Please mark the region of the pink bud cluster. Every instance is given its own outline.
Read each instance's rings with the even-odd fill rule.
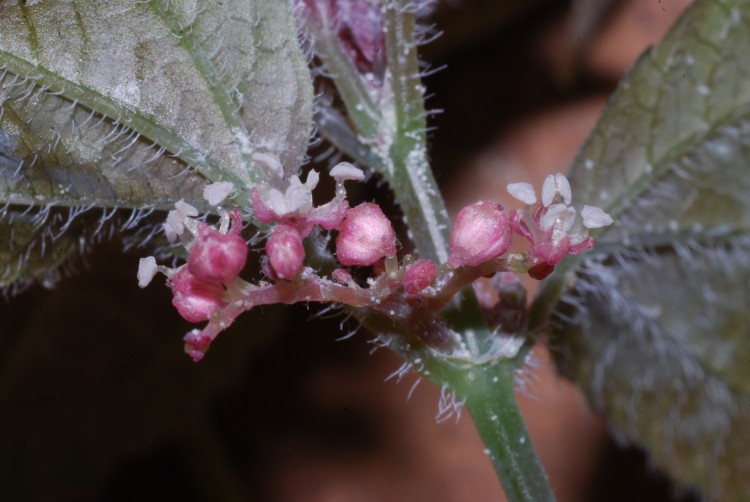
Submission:
[[[145,287],[158,271],[166,275],[173,295],[172,303],[183,318],[191,323],[209,320],[214,314],[227,305],[226,288],[235,282],[246,263],[248,251],[247,243],[239,235],[242,225],[242,216],[237,208],[230,213],[220,209],[221,218],[219,229],[191,218],[198,215],[198,210],[181,200],[175,205],[175,209],[168,214],[164,229],[169,239],[174,241],[179,237],[189,253],[187,263],[174,269],[157,265],[153,256],[141,259],[138,272],[139,286]],[[219,205],[232,189],[231,184],[217,183],[206,187],[204,199]],[[188,351],[195,361],[201,358],[205,352],[190,346]]]
[[[222,219],[214,226],[195,220],[198,210],[181,200],[168,215],[163,229],[171,241],[179,239],[189,252],[187,263],[174,269],[157,265],[154,257],[142,258],[138,273],[139,285],[145,287],[157,271],[166,275],[173,295],[172,303],[187,322],[209,322],[202,330],[191,330],[184,338],[186,351],[196,361],[200,360],[217,334],[229,326],[238,315],[256,305],[305,301],[331,302],[375,309],[399,322],[413,322],[420,326],[435,326],[435,315],[448,305],[457,293],[483,276],[494,276],[499,300],[482,302],[488,319],[509,332],[524,322],[525,301],[517,273],[522,272],[541,280],[567,255],[583,252],[595,244],[587,230],[611,224],[612,220],[603,210],[584,205],[579,222],[567,179],[561,173],[545,179],[540,205],[532,186],[523,182],[508,186],[510,194],[524,203],[524,208],[508,211],[497,202],[481,201],[465,206],[457,216],[450,239],[449,255],[446,264],[404,256],[399,265],[396,236],[390,221],[376,203],[362,203],[350,209],[343,182],[364,179],[364,173],[349,163],[339,163],[329,172],[336,182],[336,196],[326,204],[314,206],[312,193],[320,180],[317,172],[311,171],[303,183],[297,175],[286,177],[278,158],[270,154],[256,154],[254,158],[268,174],[269,183],[250,192],[256,220],[269,226],[262,269],[271,282],[249,283],[238,278],[247,261],[248,247],[241,235],[242,214],[236,209],[228,213],[218,206],[233,189],[230,183],[216,183],[208,186],[203,198],[216,207]],[[333,271],[331,280],[320,276],[305,266],[305,240],[316,227],[337,233],[334,252],[341,267]],[[508,254],[514,232],[531,242],[528,252]],[[347,267],[371,267],[366,286],[358,284]],[[448,340],[442,335],[434,340]]]
[[[233,233],[223,233],[205,224],[198,224],[197,233],[191,247],[187,264],[175,270],[175,273],[169,276],[169,284],[173,293],[173,304],[183,318],[190,322],[198,322],[208,320],[213,313],[223,307],[226,303],[223,298],[225,286],[230,284],[238,277],[246,262],[248,250],[246,242],[235,233],[239,230],[236,226],[232,228]]]
[[[364,203],[350,209],[344,188],[344,182],[348,180],[363,180],[364,173],[349,163],[340,163],[329,172],[337,184],[334,200],[322,206],[312,207],[312,192],[317,185],[319,177],[315,171],[310,172],[304,185],[296,175],[290,178],[284,191],[275,188],[253,189],[251,193],[255,216],[261,223],[275,223],[266,245],[266,274],[273,279],[294,280],[302,272],[305,255],[303,241],[317,225],[326,230],[339,230],[336,242],[336,252],[339,262],[346,266],[370,266],[384,258],[396,254],[396,237],[390,222],[377,204]]]
[[[525,204],[522,209],[512,210],[508,216],[500,204],[487,201],[477,202],[463,208],[457,216],[451,237],[448,263],[452,268],[467,267],[476,267],[502,256],[510,248],[512,231],[526,238],[531,244],[531,248],[520,264],[516,261],[512,269],[518,271],[527,271],[532,278],[541,279],[547,276],[566,255],[577,254],[592,248],[595,242],[589,235],[588,230],[612,224],[612,218],[598,207],[584,206],[581,212],[582,222],[578,221],[576,209],[572,205],[572,194],[570,184],[565,176],[560,173],[546,177],[542,190],[542,202],[538,204],[534,188],[529,183],[515,183],[508,186],[508,193]]]

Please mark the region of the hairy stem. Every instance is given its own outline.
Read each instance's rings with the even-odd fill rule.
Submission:
[[[469,412],[485,445],[485,451],[493,464],[509,502],[553,502],[555,498],[548,484],[546,475],[530,439],[514,394],[514,380],[517,367],[524,358],[521,354],[513,359],[499,357],[482,364],[463,359],[458,359],[431,348],[406,328],[379,314],[367,309],[355,309],[355,315],[371,332],[379,334],[379,341],[398,354],[435,384],[457,395]]]
[[[377,135],[380,118],[380,113],[371,96],[357,69],[343,49],[334,29],[328,25],[331,21],[324,18],[317,19],[315,15],[308,15],[306,26],[314,41],[316,55],[321,59],[330,77],[335,84],[339,95],[347,109],[349,116],[358,132],[365,138],[373,138]]]
[[[478,269],[457,270],[445,285],[445,290],[426,302],[431,312],[442,311],[455,336],[449,344],[438,348],[424,332],[413,332],[415,326],[397,322],[394,318],[350,302],[356,317],[386,345],[439,386],[448,387],[465,399],[508,497],[513,502],[544,502],[554,500],[515,401],[513,382],[515,369],[528,350],[528,343],[516,354],[505,354],[498,350],[496,335],[486,326],[480,309],[471,291],[461,289],[479,276]],[[382,162],[368,162],[369,166],[380,172],[389,183],[402,210],[416,253],[421,258],[445,264],[448,260],[451,223],[427,158],[424,95],[418,61],[415,11],[412,0],[386,0],[383,10],[387,61],[383,98],[380,104],[376,134],[372,134],[370,122],[362,117],[362,110],[370,107],[369,98],[359,103],[352,94],[362,82],[359,76],[338,68],[335,50],[316,41],[316,48],[329,54],[321,57],[330,68],[335,83],[340,92],[355,130],[350,133],[341,120],[330,120],[324,129],[333,143],[343,145],[354,158],[365,159],[360,147],[365,144]]]
[[[470,413],[486,447],[485,452],[491,460],[502,483],[506,496],[510,502],[547,502],[555,500],[547,481],[546,476],[535,452],[513,393],[514,387],[515,361],[502,360],[490,365],[469,369],[471,378],[464,378],[458,383],[464,392],[459,392],[466,400],[465,405]]]
[[[410,0],[394,0],[386,4],[385,17],[387,58],[396,119],[396,128],[389,154],[392,169],[384,172],[404,213],[414,243],[421,257],[443,263],[447,261],[450,230],[450,221],[426,156],[426,115],[415,40],[415,15],[410,9]],[[487,365],[472,365],[441,375],[439,371],[432,376],[439,383],[448,385],[464,398],[508,497],[513,502],[541,502],[554,500],[546,480],[546,476],[528,436],[513,393],[513,379],[517,361],[522,360],[525,349],[518,359],[500,358]],[[493,333],[487,329],[472,293],[467,291],[452,324],[469,348],[475,343],[481,353],[492,344]],[[457,284],[467,278],[456,277]],[[404,354],[407,360],[414,355]]]
[[[387,3],[384,13],[384,20],[386,32],[386,47],[389,75],[389,83],[393,97],[394,114],[396,123],[388,155],[390,164],[384,172],[402,209],[415,246],[421,257],[443,263],[447,261],[450,230],[450,220],[427,159],[426,142],[426,116],[423,97],[424,88],[421,82],[415,38],[415,14],[410,10],[412,2],[408,0],[395,0]]]

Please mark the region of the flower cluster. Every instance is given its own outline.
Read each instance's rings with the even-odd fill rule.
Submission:
[[[438,315],[462,289],[483,276],[501,277],[493,282],[498,302],[481,301],[488,318],[503,332],[514,330],[522,321],[525,302],[517,273],[524,272],[537,279],[544,278],[565,255],[583,252],[595,245],[587,230],[610,224],[613,220],[600,209],[584,205],[579,221],[567,179],[561,174],[550,176],[544,182],[540,205],[533,187],[525,182],[508,185],[509,194],[525,203],[523,208],[507,212],[498,202],[479,201],[460,210],[450,238],[450,254],[445,265],[405,255],[399,264],[396,236],[389,220],[377,204],[363,203],[350,208],[343,183],[364,178],[362,171],[348,163],[340,163],[329,172],[337,183],[334,198],[321,206],[313,205],[313,191],[319,182],[318,172],[310,171],[304,182],[296,175],[285,177],[279,159],[271,154],[255,154],[255,159],[268,174],[268,183],[251,191],[254,218],[267,226],[267,238],[261,264],[267,280],[252,285],[239,277],[248,257],[248,246],[241,236],[242,218],[238,208],[228,212],[219,206],[234,189],[228,182],[208,185],[203,197],[221,214],[218,224],[213,226],[196,219],[199,210],[180,200],[168,215],[163,229],[171,242],[179,240],[188,252],[187,263],[174,269],[157,265],[154,257],[142,258],[138,273],[139,285],[144,288],[158,271],[166,275],[173,294],[173,304],[187,322],[209,322],[202,330],[194,329],[184,337],[187,351],[195,361],[200,360],[217,334],[229,326],[239,314],[258,305],[304,301],[328,302],[370,308],[404,324],[413,324],[417,330],[429,327],[439,334],[425,335],[434,345],[447,342]],[[307,266],[304,242],[316,227],[338,233],[335,240],[336,259],[341,266],[326,279]],[[526,253],[508,253],[514,231],[532,244]],[[371,267],[366,286],[356,282],[347,267]]]
[[[569,182],[562,173],[547,176],[542,187],[541,205],[537,201],[537,196],[533,186],[528,183],[514,183],[507,186],[509,194],[524,203],[523,208],[506,213],[500,204],[482,200],[463,208],[458,214],[451,237],[448,264],[454,268],[469,266],[476,267],[501,256],[510,248],[512,231],[525,238],[531,243],[531,248],[526,254],[516,254],[512,265],[508,265],[510,270],[529,273],[534,279],[542,279],[551,273],[557,263],[570,254],[577,254],[592,248],[595,241],[589,236],[589,230],[612,224],[612,218],[600,208],[584,205],[581,211],[581,222],[576,210],[572,205],[572,194]]]
[[[365,203],[353,208],[349,207],[344,186],[344,181],[365,179],[363,172],[351,164],[343,162],[331,169],[330,174],[336,181],[336,193],[334,199],[322,206],[314,207],[312,193],[320,180],[317,171],[310,171],[304,184],[296,175],[290,177],[285,191],[275,188],[253,189],[251,193],[255,217],[259,222],[275,224],[265,247],[267,258],[266,274],[273,279],[293,279],[302,271],[305,256],[303,241],[317,225],[326,230],[339,230],[339,235],[336,241],[337,256],[340,263],[347,266],[365,266],[374,264],[384,257],[396,255],[395,234],[390,223],[378,205]],[[279,160],[265,156],[260,161],[272,165]],[[271,169],[272,174],[281,170]]]
[[[196,220],[199,210],[183,201],[175,203],[175,209],[169,212],[163,228],[169,240],[173,242],[179,239],[189,252],[188,263],[176,268],[159,266],[153,256],[141,258],[137,275],[140,288],[146,287],[158,271],[166,276],[173,295],[172,303],[183,318],[190,322],[204,322],[226,305],[225,291],[235,283],[246,263],[248,252],[247,242],[238,235],[243,225],[240,211],[236,209],[230,212],[218,208],[221,218],[217,228]],[[233,189],[232,183],[220,182],[206,187],[203,198],[217,207]],[[199,360],[198,354],[193,354]]]
[[[577,254],[590,249],[594,246],[594,241],[589,235],[589,230],[610,225],[613,221],[609,215],[598,207],[584,205],[581,211],[581,221],[578,220],[576,209],[572,205],[572,194],[569,182],[562,173],[547,176],[543,184],[541,196],[541,206],[538,202],[534,188],[529,183],[516,183],[508,185],[507,189],[510,195],[524,203],[523,209],[511,211],[510,224],[514,231],[528,240],[531,244],[531,249],[527,256],[529,267],[528,272],[533,278],[542,279],[551,273],[557,263],[570,254]]]
[[[170,242],[179,240],[188,252],[187,263],[176,268],[157,265],[154,257],[141,258],[138,274],[139,286],[146,287],[158,271],[166,276],[173,295],[173,304],[184,319],[193,323],[209,321],[208,329],[191,331],[185,338],[186,350],[196,361],[201,359],[217,332],[229,325],[237,314],[232,308],[247,309],[258,303],[275,303],[283,290],[293,291],[286,296],[293,299],[308,286],[327,287],[326,293],[307,291],[307,299],[332,300],[331,294],[340,296],[344,303],[370,302],[371,298],[362,299],[350,298],[340,290],[331,289],[331,285],[304,266],[305,258],[304,241],[317,226],[327,231],[337,230],[336,249],[338,260],[344,266],[374,266],[384,258],[395,257],[397,251],[395,234],[389,220],[377,205],[366,202],[350,209],[344,187],[346,180],[364,180],[364,173],[350,163],[341,162],[329,172],[336,182],[335,198],[323,205],[314,207],[312,194],[319,181],[318,173],[311,170],[304,182],[296,175],[285,178],[279,158],[270,154],[256,154],[253,159],[267,172],[268,184],[251,190],[254,217],[258,222],[270,225],[263,260],[263,272],[274,284],[251,285],[238,277],[247,260],[248,246],[241,236],[242,216],[238,209],[228,212],[218,207],[233,190],[231,183],[221,182],[208,185],[203,197],[221,216],[217,227],[198,221],[199,210],[183,201],[176,202],[175,209],[168,213],[163,229]],[[333,276],[338,282],[347,284],[347,289],[355,284],[349,273],[340,268]],[[212,324],[222,326],[218,331],[210,328]],[[330,297],[315,297],[327,293]]]

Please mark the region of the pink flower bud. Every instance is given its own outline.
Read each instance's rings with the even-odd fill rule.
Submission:
[[[503,211],[503,207],[499,204],[488,201],[480,201],[465,207],[460,211],[456,219],[450,242],[450,255],[447,261],[451,267],[456,268],[463,266],[477,266],[501,255],[507,251],[511,243],[511,233],[507,215]]]
[[[300,234],[293,228],[287,225],[280,224],[275,227],[271,236],[267,241],[265,249],[270,263],[271,271],[275,278],[288,279],[294,278],[302,269],[305,253]]]
[[[172,290],[173,296],[172,302],[182,317],[189,322],[198,322],[208,320],[213,312],[220,309],[226,305],[222,298],[224,290],[220,283],[202,280],[193,275],[188,267],[182,267],[170,280],[169,284]]]
[[[198,233],[188,259],[188,267],[194,276],[205,281],[228,284],[236,278],[245,266],[248,250],[246,242],[236,234],[222,234],[217,230],[206,225],[199,225]]]
[[[183,337],[183,341],[185,342],[184,351],[192,358],[194,362],[198,362],[203,359],[213,339],[198,329],[194,329]]]
[[[347,285],[353,282],[353,278],[349,272],[344,269],[338,268],[333,271],[332,275],[333,279],[342,284]]]
[[[338,37],[351,59],[363,73],[370,73],[382,78],[385,68],[385,38],[382,26],[382,20],[381,7],[378,2],[360,1],[354,2],[340,1],[335,3],[338,8],[337,16],[338,20]]]
[[[339,234],[336,241],[336,250],[338,261],[347,266],[363,266],[372,265],[384,257],[396,255],[395,234],[390,222],[378,205],[371,203],[363,203],[346,211],[346,215],[339,229]]]
[[[429,260],[420,260],[406,267],[403,279],[404,290],[410,294],[418,294],[431,285],[435,279],[437,267],[435,263]]]

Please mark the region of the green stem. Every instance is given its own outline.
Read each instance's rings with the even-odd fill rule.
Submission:
[[[355,316],[393,350],[436,384],[464,397],[510,502],[546,502],[554,499],[520,414],[513,391],[515,368],[524,358],[528,344],[516,355],[508,358],[496,353],[496,336],[486,325],[474,296],[467,290],[453,307],[446,310],[444,318],[460,336],[452,348],[443,352],[426,344],[433,339],[428,333],[415,333],[370,309],[353,309]],[[326,65],[333,65],[332,74],[356,130],[382,161],[379,165],[369,165],[382,173],[392,188],[396,199],[403,211],[412,241],[420,258],[432,259],[438,263],[447,263],[451,223],[427,159],[426,140],[426,115],[415,40],[416,23],[411,0],[388,0],[383,9],[388,67],[385,98],[381,104],[382,113],[376,135],[372,135],[367,115],[361,117],[361,109],[370,107],[370,102],[359,103],[355,98],[359,77],[337,67],[334,47],[323,47],[329,58],[322,57]],[[330,126],[329,134],[355,153],[359,151],[359,142]],[[322,45],[316,41],[316,47],[319,51]]]
[[[458,383],[462,388],[466,406],[486,447],[485,451],[491,460],[503,486],[506,496],[510,502],[546,502],[555,500],[547,481],[543,468],[537,457],[514,395],[515,361],[503,360],[490,365],[473,368]]]
[[[410,0],[395,0],[387,3],[384,13],[387,56],[396,126],[388,157],[391,163],[384,172],[404,213],[414,243],[421,257],[436,260],[441,264],[447,261],[450,230],[450,220],[428,162],[426,152],[426,116],[415,41],[415,15],[409,9]],[[408,361],[418,357],[426,363],[424,373],[440,385],[448,384],[452,390],[464,398],[510,502],[539,502],[554,501],[546,477],[527,432],[513,393],[514,377],[518,359],[498,359],[486,365],[469,364],[455,365],[436,355],[429,357],[425,350],[415,350],[414,343],[408,343],[401,355]],[[468,291],[452,323],[469,347],[474,343],[481,353],[490,344],[494,334],[485,326],[473,295]]]
[[[388,82],[393,96],[394,113],[396,121],[388,154],[390,165],[384,169],[384,173],[401,207],[413,241],[420,257],[435,260],[439,263],[447,262],[450,230],[450,220],[427,159],[426,146],[426,115],[415,40],[415,15],[410,10],[411,0],[396,0],[387,3],[384,13],[384,21],[386,33],[386,51],[390,78]]]
[[[379,339],[406,361],[412,363],[422,374],[439,387],[443,387],[460,397],[471,415],[507,497],[510,502],[554,502],[555,498],[549,486],[545,472],[539,460],[526,428],[515,397],[514,388],[516,370],[523,360],[523,349],[515,358],[496,357],[485,363],[478,363],[486,353],[475,354],[475,359],[456,358],[434,349],[426,345],[424,336],[418,336],[371,309],[354,309],[353,313],[369,331],[379,334]],[[463,319],[453,319],[462,325],[465,338],[469,332],[480,338],[492,334],[482,332],[477,323],[477,316],[471,307],[472,298],[467,298],[459,314]],[[477,347],[481,352],[487,346],[478,339]]]
[[[384,163],[382,158],[374,152],[370,145],[364,143],[358,135],[352,129],[344,117],[330,105],[323,103],[319,103],[315,111],[315,121],[318,126],[319,134],[337,149],[350,157],[357,163],[363,166],[367,166],[378,172],[382,172]]]
[[[377,135],[381,115],[360,75],[360,73],[344,51],[334,29],[327,24],[331,21],[317,21],[311,17],[306,26],[311,32],[315,46],[315,53],[319,57],[337,88],[339,96],[343,102],[350,118],[355,128],[364,138],[371,139]]]

